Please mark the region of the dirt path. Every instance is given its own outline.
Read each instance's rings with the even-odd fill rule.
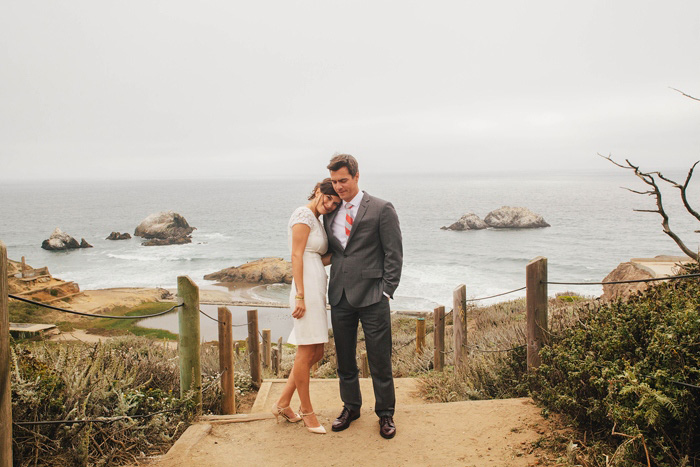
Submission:
[[[341,406],[337,393],[337,379],[323,382],[312,382],[312,399],[333,407],[316,408],[319,419],[329,432],[325,435],[310,434],[301,424],[277,423],[271,414],[263,412],[227,417],[210,417],[190,427],[166,455],[147,464],[154,467],[208,465],[206,466],[317,465],[345,466],[350,465],[385,465],[392,466],[415,465],[505,466],[522,467],[542,464],[531,451],[531,445],[550,430],[548,423],[541,417],[539,409],[528,398],[434,404],[419,403],[415,393],[407,390],[397,390],[396,437],[390,441],[379,437],[377,418],[372,409],[373,402],[368,384],[362,387],[366,399],[361,418],[352,423],[351,427],[340,433],[331,432],[330,427]],[[266,406],[277,391],[274,386],[264,396]],[[416,386],[412,381],[397,380],[397,386]]]

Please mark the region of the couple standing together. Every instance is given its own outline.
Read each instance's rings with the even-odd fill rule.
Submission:
[[[395,395],[391,363],[392,344],[389,300],[398,286],[402,267],[402,241],[398,217],[392,204],[359,190],[359,165],[353,156],[342,154],[333,157],[327,167],[331,176],[316,185],[307,205],[295,209],[288,224],[289,244],[291,249],[293,280],[290,298],[294,327],[288,341],[298,346],[294,364],[281,396],[272,408],[272,413],[290,422],[303,421],[309,431],[321,434],[327,433],[315,416],[309,394],[309,375],[311,366],[323,358],[324,343],[328,342],[328,328],[326,308],[326,288],[331,308],[331,318],[336,350],[340,392],[344,407],[332,426],[332,431],[343,431],[359,417],[362,403],[356,354],[358,323],[362,323],[375,398],[375,412],[379,418],[379,432],[385,439],[393,438],[396,432],[394,421]],[[295,390],[299,396],[301,406],[297,414],[289,407]],[[329,264],[332,268],[329,282],[324,266]]]

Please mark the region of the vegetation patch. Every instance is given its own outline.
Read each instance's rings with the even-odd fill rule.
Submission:
[[[13,422],[26,422],[64,420],[93,420],[123,416],[127,418],[107,423],[94,422],[88,423],[40,425],[14,425],[13,430],[13,456],[15,466],[44,465],[117,465],[132,463],[145,456],[165,452],[189,425],[194,416],[194,405],[190,396],[180,399],[177,351],[170,346],[154,344],[153,340],[127,336],[103,344],[36,342],[11,342],[12,369],[11,380]],[[218,351],[215,345],[202,346],[203,411],[220,413],[221,392],[218,377]],[[250,379],[243,364],[240,372],[235,373],[238,403],[251,391]],[[150,414],[157,415],[138,418]]]
[[[544,347],[541,353],[542,365],[530,379],[533,398],[547,410],[564,414],[572,423],[586,434],[590,444],[598,447],[581,453],[580,460],[588,465],[656,465],[663,466],[696,465],[700,459],[700,441],[697,430],[699,421],[700,381],[700,285],[697,280],[680,280],[659,284],[631,297],[627,302],[620,301],[582,309],[575,324],[553,335],[549,346]],[[697,272],[699,267],[695,266],[688,272]]]

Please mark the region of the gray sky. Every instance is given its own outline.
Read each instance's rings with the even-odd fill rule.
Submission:
[[[481,172],[507,170],[609,169],[598,152],[656,167],[688,167],[700,157],[700,104],[670,90],[669,85],[700,98],[700,3],[696,1],[452,1],[185,1],[6,0],[0,9],[0,179],[75,178],[226,178],[320,174],[333,152],[348,152],[359,158],[362,172]]]

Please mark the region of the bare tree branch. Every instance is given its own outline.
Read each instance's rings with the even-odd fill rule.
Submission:
[[[645,192],[635,190],[628,188],[624,187],[620,187],[622,188],[633,193],[643,195],[652,195],[655,193],[652,191],[643,191]]]
[[[626,165],[616,162],[609,156],[598,155],[606,159],[618,167],[629,170],[633,170],[636,176],[651,188],[646,192],[631,190],[627,190],[640,194],[647,194],[655,197],[657,210],[637,209],[633,210],[636,212],[648,212],[661,214],[662,220],[662,226],[664,233],[671,237],[684,253],[698,262],[700,257],[699,252],[694,252],[688,248],[679,236],[671,230],[669,222],[669,217],[664,209],[662,195],[654,175],[680,189],[684,205],[690,213],[700,220],[700,215],[690,207],[686,197],[686,190],[694,169],[698,162],[693,165],[689,172],[684,185],[680,185],[657,172],[643,172],[626,158]]]
[[[700,101],[700,99],[687,94],[675,88],[671,87],[668,87],[671,89],[678,92],[684,96],[697,101]]]

